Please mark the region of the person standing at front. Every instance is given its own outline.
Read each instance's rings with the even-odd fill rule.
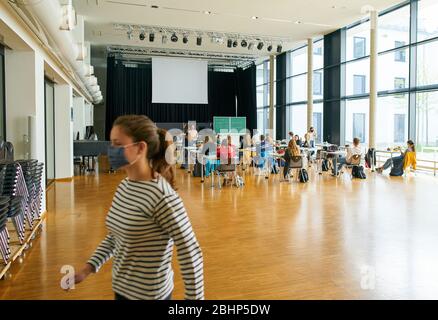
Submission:
[[[128,176],[119,184],[106,220],[108,234],[81,271],[75,275],[75,282],[80,283],[90,274],[98,271],[106,261],[113,257],[112,284],[116,300],[161,300],[170,299],[174,287],[173,278],[172,261],[173,245],[176,245],[178,258],[185,287],[185,299],[204,299],[203,256],[180,196],[174,191],[174,169],[166,160],[166,150],[170,144],[166,139],[166,131],[157,128],[147,116],[131,115],[117,118],[111,131],[111,146],[107,152],[113,169],[123,169]]]

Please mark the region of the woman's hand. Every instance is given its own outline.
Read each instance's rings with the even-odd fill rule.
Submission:
[[[75,274],[75,284],[81,283],[83,281],[88,277],[88,275],[94,272],[94,268],[92,265],[88,264],[86,264],[82,270],[76,273]]]

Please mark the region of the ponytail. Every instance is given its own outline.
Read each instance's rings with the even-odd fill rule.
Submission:
[[[146,116],[142,115],[125,115],[117,118],[113,125],[116,126],[120,126],[125,133],[133,138],[134,142],[138,142],[142,141],[146,142],[148,147],[147,158],[151,163],[152,172],[153,174],[158,173],[166,179],[171,186],[175,189],[175,173],[172,159],[166,157],[166,155],[172,155],[173,159],[173,152],[167,152],[168,148],[172,143],[172,139],[166,139],[167,130],[158,129],[154,122]],[[169,151],[173,151],[170,148]]]
[[[166,139],[167,131],[163,129],[156,129],[159,137],[159,147],[157,152],[152,158],[152,168],[153,172],[157,172],[166,179],[171,186],[175,189],[175,173],[174,166],[171,165],[171,159],[167,159],[167,154],[168,148],[172,145],[171,141]]]

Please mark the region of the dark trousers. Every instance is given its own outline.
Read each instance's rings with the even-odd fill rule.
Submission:
[[[117,293],[115,293],[115,300],[130,300],[125,297]],[[163,300],[171,300],[172,298],[172,291],[171,293]]]

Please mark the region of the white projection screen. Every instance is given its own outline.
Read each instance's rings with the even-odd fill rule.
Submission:
[[[152,57],[152,103],[159,103],[188,104],[208,104],[208,62],[201,60],[185,58]]]

